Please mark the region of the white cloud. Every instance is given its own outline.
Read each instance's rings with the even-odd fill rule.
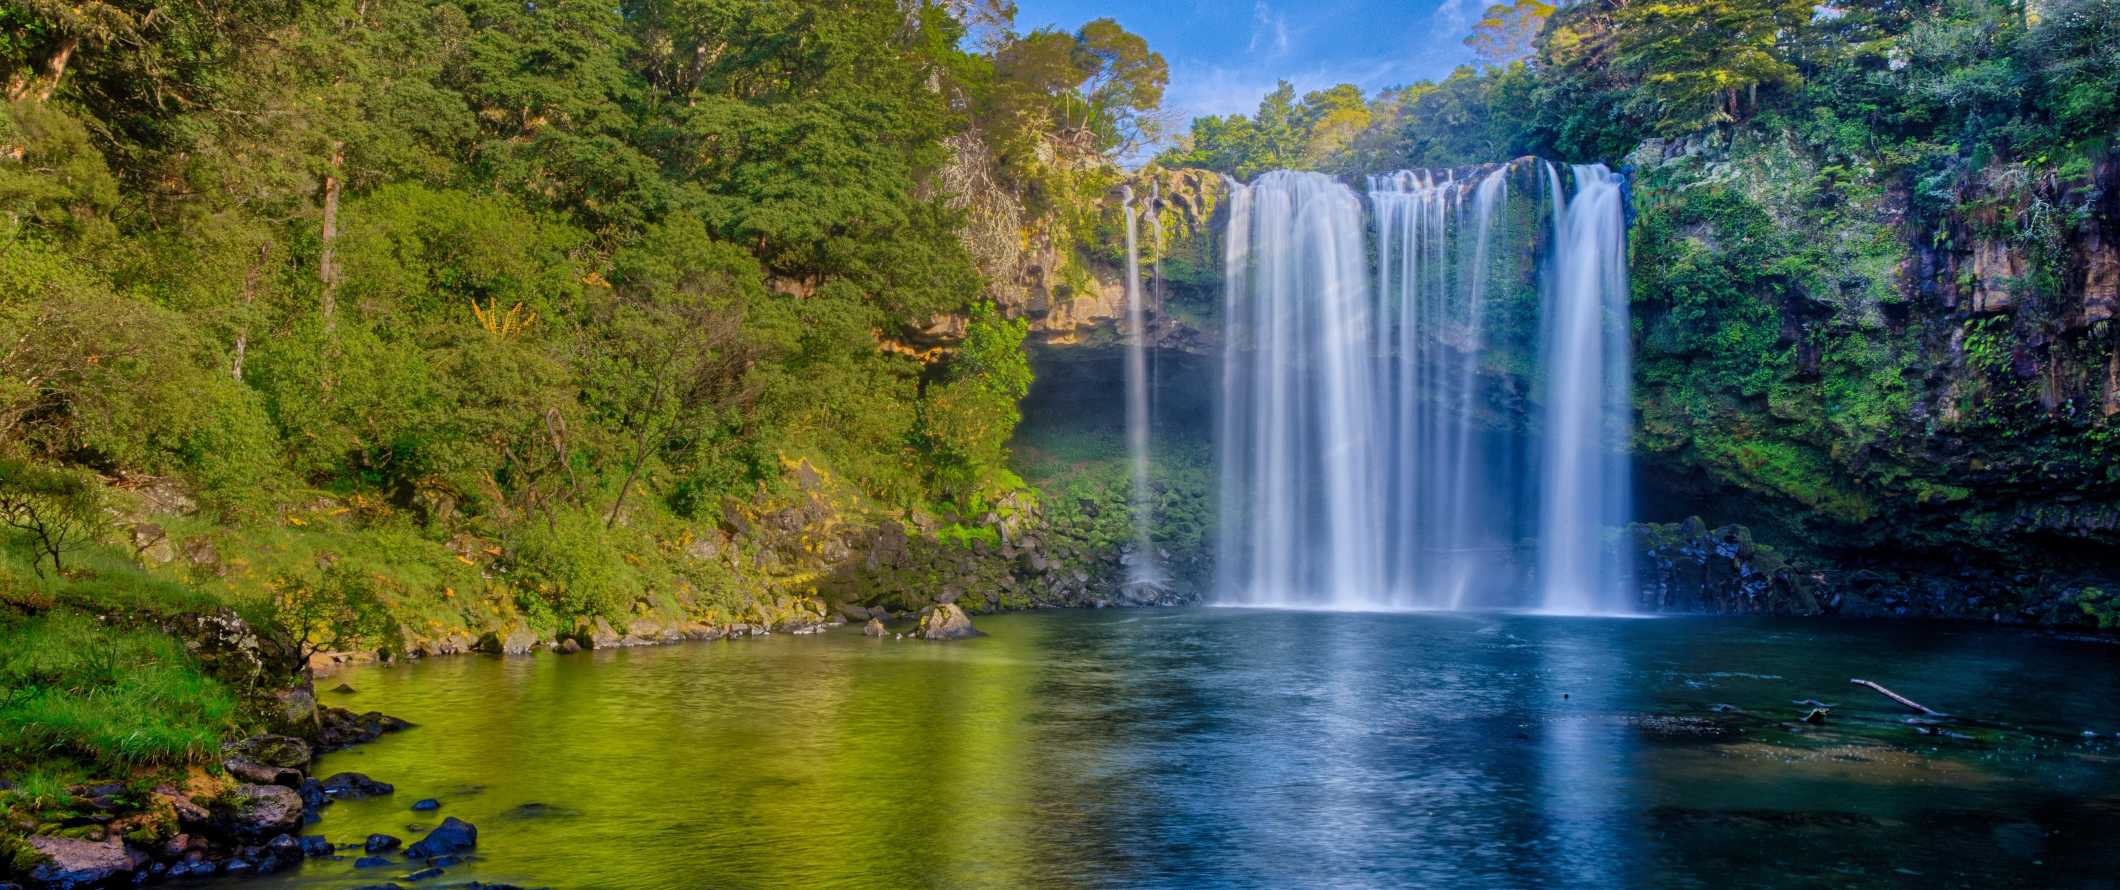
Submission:
[[[1269,59],[1282,57],[1288,54],[1291,46],[1290,32],[1285,16],[1275,13],[1265,0],[1254,0],[1251,35],[1247,51],[1254,54],[1264,53]]]

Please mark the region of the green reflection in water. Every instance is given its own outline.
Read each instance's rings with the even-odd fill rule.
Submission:
[[[2120,750],[2079,736],[2120,699],[2120,646],[1974,628],[1727,620],[1612,621],[1513,615],[1348,615],[1207,609],[993,616],[979,620],[989,637],[949,644],[867,639],[850,627],[831,634],[524,658],[464,657],[348,673],[356,694],[326,701],[405,716],[417,729],[326,758],[321,773],[357,770],[398,785],[395,797],[333,805],[314,829],[343,844],[379,830],[411,840],[446,814],[479,826],[479,858],[445,877],[565,888],[1561,886],[1900,886],[1915,873],[1946,886],[2107,886],[2120,858]],[[1859,674],[1912,680],[1932,702],[2029,728],[1995,739],[1961,743],[1917,736],[1894,705],[1845,685]],[[345,888],[392,879],[411,869],[354,871],[350,862],[320,862],[244,886]],[[1742,736],[1708,742],[1659,734],[1643,717],[1708,719],[1726,702],[1754,715]],[[1828,725],[1792,729],[1796,697],[1838,700]],[[439,815],[408,811],[420,797],[440,798]]]

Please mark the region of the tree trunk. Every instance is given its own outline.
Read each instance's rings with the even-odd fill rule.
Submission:
[[[48,62],[45,83],[38,93],[37,99],[40,103],[48,100],[56,93],[72,55],[78,47],[78,38],[71,36],[62,41],[61,45]]]
[[[340,277],[335,247],[339,201],[342,188],[343,143],[334,141],[332,145],[330,172],[323,178],[322,217],[320,240],[319,278],[322,286],[321,309],[325,330],[329,332],[335,329],[336,309],[336,288]]]
[[[245,275],[240,298],[244,313],[243,319],[239,321],[235,338],[232,371],[233,378],[240,383],[243,379],[244,364],[247,351],[248,327],[248,309],[255,304],[257,286],[263,265],[269,256],[270,243],[260,246],[258,261]]]
[[[624,502],[643,469],[650,442],[650,437],[660,405],[667,387],[666,376],[670,361],[666,360],[658,370],[656,377],[657,381],[650,402],[641,419],[641,427],[637,435],[635,450],[629,471],[607,517],[606,529],[614,527]]]

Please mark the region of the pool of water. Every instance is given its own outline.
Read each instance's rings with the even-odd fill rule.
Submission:
[[[451,658],[343,674],[356,694],[323,693],[328,703],[404,716],[418,728],[325,758],[320,773],[357,770],[397,785],[394,797],[335,804],[313,829],[343,843],[380,830],[408,839],[448,814],[478,825],[478,857],[442,877],[567,888],[998,887],[1339,887],[2116,886],[2120,855],[2120,648],[2109,643],[1979,627],[1684,618],[1609,620],[1502,614],[1357,614],[1188,609],[1022,614],[979,618],[985,638],[946,644],[863,638],[858,631],[556,656]],[[397,878],[410,868],[354,870],[349,857],[247,885],[345,888]],[[1847,682],[1867,677],[1932,707],[1988,722],[1923,735],[1891,701]],[[1806,698],[1837,705],[1821,726],[1797,725]],[[409,812],[423,796],[443,801],[438,814]]]

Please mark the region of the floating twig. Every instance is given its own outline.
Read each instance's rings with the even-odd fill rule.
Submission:
[[[1950,715],[1928,707],[1903,696],[1879,684],[1868,680],[1851,678],[1850,683],[1867,687],[1918,713],[1928,716],[1942,718],[1950,718]]]

